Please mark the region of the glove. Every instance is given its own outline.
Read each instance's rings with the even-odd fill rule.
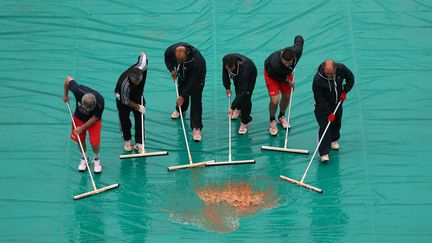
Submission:
[[[334,114],[332,112],[328,117],[329,122],[333,122],[335,119],[336,118]]]
[[[146,109],[145,106],[141,105],[140,104],[138,109],[137,109],[140,113],[144,114]]]
[[[340,96],[340,101],[345,101],[346,99],[346,95],[347,95],[345,91],[342,91],[341,95]]]

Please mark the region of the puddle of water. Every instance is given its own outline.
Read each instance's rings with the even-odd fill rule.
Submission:
[[[263,210],[274,208],[278,205],[279,199],[275,189],[271,187],[267,187],[263,189],[259,189],[246,182],[228,182],[224,183],[215,183],[195,187],[196,196],[202,201],[202,206],[196,207],[188,212],[176,213],[170,213],[170,217],[172,221],[183,224],[189,224],[210,231],[227,233],[235,231],[240,225],[240,220],[242,217],[251,216],[256,214]]]

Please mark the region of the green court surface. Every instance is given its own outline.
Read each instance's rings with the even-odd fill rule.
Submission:
[[[0,159],[0,242],[305,242],[432,242],[432,79],[432,2],[427,0],[379,1],[246,0],[242,1],[121,1],[109,0],[45,1],[3,0],[0,4]],[[323,189],[325,193],[319,194],[279,180],[279,174],[300,180],[311,155],[287,154],[260,150],[261,145],[283,146],[284,132],[275,137],[268,135],[268,96],[263,76],[263,61],[273,51],[291,45],[297,33],[305,37],[304,53],[296,70],[296,88],[293,101],[289,147],[313,150],[317,143],[317,125],[313,112],[312,79],[319,64],[328,57],[345,64],[355,73],[356,83],[345,104],[340,151],[331,152],[331,161],[323,166],[316,157],[305,181]],[[239,52],[253,59],[258,67],[258,76],[253,98],[253,119],[247,136],[233,136],[233,159],[256,159],[255,165],[212,167],[168,172],[166,167],[188,163],[180,122],[169,119],[175,104],[175,88],[163,62],[165,47],[180,41],[191,43],[201,51],[207,62],[207,76],[203,97],[203,142],[190,144],[194,161],[227,160],[227,100],[221,79],[223,55],[232,52]],[[77,172],[80,153],[70,138],[70,117],[62,100],[63,82],[67,75],[73,76],[79,83],[92,87],[104,95],[106,103],[103,118],[101,158],[104,172],[94,178],[99,187],[120,183],[119,188],[76,201],[71,197],[92,190],[88,173]],[[145,90],[147,105],[146,121],[147,137],[146,146],[149,151],[168,150],[169,156],[119,160],[123,151],[113,90],[120,74],[135,61],[141,50],[149,55],[149,68]],[[260,205],[242,208],[225,201],[209,203],[202,199],[203,192],[247,197],[248,191],[264,200]],[[234,135],[239,126],[237,121],[232,124]],[[187,113],[186,126],[190,123]]]

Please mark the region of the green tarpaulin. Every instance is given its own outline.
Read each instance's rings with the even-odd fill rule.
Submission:
[[[4,0],[0,4],[0,163],[0,242],[178,242],[235,241],[266,242],[432,242],[432,165],[430,156],[432,141],[432,95],[431,70],[432,3],[426,0],[386,1],[348,1],[341,0],[319,1],[248,0],[240,1],[135,1],[95,0],[81,1]],[[287,154],[260,150],[261,145],[283,146],[284,132],[273,138],[268,133],[268,94],[264,83],[263,62],[271,52],[291,45],[297,33],[305,37],[304,53],[296,70],[296,89],[293,96],[292,125],[289,143],[292,147],[313,150],[317,143],[317,125],[313,112],[312,79],[319,64],[328,57],[345,64],[356,74],[356,84],[345,103],[340,151],[330,153],[331,160],[326,166],[315,160],[306,179],[309,184],[325,189],[322,195],[279,180],[279,174],[300,180],[311,155]],[[214,159],[218,161],[227,160],[227,100],[221,78],[223,55],[232,52],[239,52],[253,59],[259,69],[253,99],[253,118],[247,136],[233,136],[233,159],[256,159],[256,165],[215,167],[167,172],[168,166],[188,163],[180,122],[169,119],[175,104],[175,88],[163,62],[165,47],[180,41],[191,43],[199,49],[207,61],[207,75],[203,98],[203,142],[190,144],[194,161]],[[104,167],[102,174],[94,176],[98,187],[120,182],[120,188],[77,201],[72,196],[92,190],[88,174],[76,171],[80,155],[74,142],[70,140],[70,117],[62,100],[63,80],[70,74],[80,83],[96,89],[105,97],[106,107],[103,115],[101,160]],[[168,150],[169,156],[119,160],[123,151],[113,90],[119,75],[135,61],[141,51],[148,53],[149,63],[145,94],[147,102],[146,123],[147,135],[146,146],[149,151]],[[235,207],[226,200],[219,203],[204,203],[203,192],[241,194],[250,190],[266,203],[253,207]],[[240,124],[237,120],[233,125],[234,135]],[[186,128],[191,122],[186,114]]]

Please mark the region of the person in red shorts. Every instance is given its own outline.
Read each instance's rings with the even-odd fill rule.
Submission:
[[[76,129],[72,126],[72,132],[70,138],[78,143],[78,136],[80,137],[86,157],[88,158],[85,139],[86,137],[86,132],[88,131],[91,145],[94,155],[93,163],[94,165],[94,173],[100,173],[102,169],[101,163],[99,155],[100,151],[100,134],[102,123],[102,115],[104,108],[104,99],[100,93],[86,86],[78,84],[72,77],[68,76],[64,83],[64,94],[63,98],[64,102],[69,102],[69,95],[68,97],[69,90],[74,94],[76,101],[76,108],[73,117],[76,125]],[[77,169],[82,172],[86,170],[86,164],[83,156]]]
[[[278,117],[278,123],[285,129],[290,126],[285,118],[285,113],[289,103],[291,92],[291,88],[294,88],[293,75],[293,71],[299,60],[302,54],[304,41],[303,36],[297,35],[294,40],[294,45],[274,52],[265,60],[264,67],[264,75],[267,88],[270,96],[269,111],[270,118],[269,133],[274,136],[278,134],[277,123],[275,117],[278,106],[279,105],[280,111]],[[281,98],[279,103],[279,93],[282,93]]]

